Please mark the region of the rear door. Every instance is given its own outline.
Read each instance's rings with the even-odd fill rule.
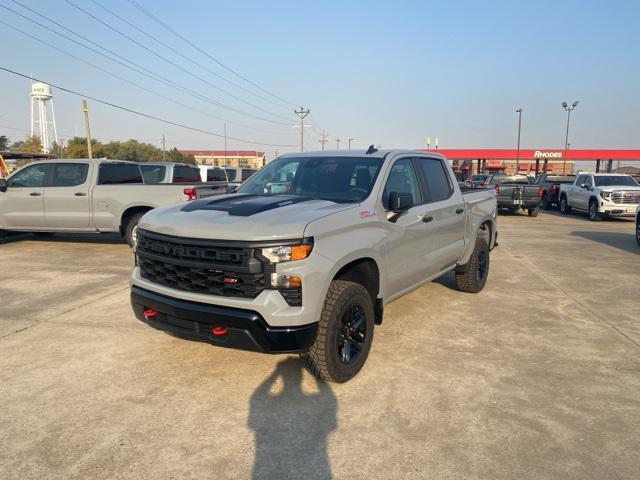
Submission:
[[[433,275],[458,262],[464,251],[465,217],[464,212],[465,206],[462,194],[454,187],[447,167],[442,159],[426,157],[418,157],[413,159],[418,171],[425,202],[419,214],[423,220],[431,225],[429,233],[429,242],[431,250],[428,266],[428,275]]]
[[[0,192],[0,225],[6,229],[45,229],[44,200],[44,185],[51,168],[52,164],[48,163],[35,163],[26,167],[7,179],[8,187],[6,192]]]
[[[45,220],[46,226],[56,230],[61,229],[81,230],[89,228],[91,223],[90,192],[90,164],[85,162],[52,163],[52,171],[44,190],[44,200]]]

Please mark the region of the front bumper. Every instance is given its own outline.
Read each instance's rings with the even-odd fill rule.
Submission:
[[[134,286],[131,287],[131,302],[136,317],[154,328],[172,333],[179,337],[206,342],[214,345],[266,353],[286,353],[307,351],[316,338],[317,323],[293,327],[272,327],[267,324],[259,313],[254,311],[208,304],[173,298]],[[227,331],[221,335],[215,335],[211,332],[214,326]],[[158,312],[153,315],[144,315],[149,309]]]
[[[637,208],[637,204],[618,204],[611,202],[604,201],[600,200],[599,213],[604,214],[609,216],[613,216],[634,217]]]

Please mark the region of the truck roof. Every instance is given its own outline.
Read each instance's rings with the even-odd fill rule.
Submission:
[[[69,159],[61,158],[59,159],[55,159],[39,160],[39,162],[46,163],[61,163],[59,162],[70,163],[79,162],[95,164],[106,163],[119,163],[138,164],[142,162],[134,162],[130,161],[113,159],[99,158],[90,159],[86,158],[79,158]]]
[[[426,155],[444,159],[446,158],[441,154],[434,151],[428,151],[405,149],[383,149],[377,150],[371,154],[367,154],[367,150],[363,149],[353,149],[351,150],[323,150],[288,153],[281,156],[282,157],[356,157],[361,157],[366,156],[374,158],[383,158],[390,154],[415,154]]]

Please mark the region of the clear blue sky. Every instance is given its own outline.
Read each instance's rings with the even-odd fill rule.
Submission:
[[[353,145],[381,144],[385,147],[423,147],[427,136],[439,137],[441,147],[513,147],[516,140],[516,108],[524,108],[522,147],[551,148],[563,145],[566,115],[559,102],[580,100],[572,118],[571,144],[575,148],[604,147],[639,148],[640,114],[640,3],[611,1],[459,2],[396,1],[338,2],[248,1],[236,2],[136,0],[215,57],[269,91],[311,109],[309,139],[317,140],[316,128],[326,128],[333,148],[336,136],[356,139]],[[224,122],[160,99],[70,58],[0,24],[1,65],[132,108],[211,131],[222,132]],[[235,100],[170,65],[88,17],[62,0],[19,0],[26,5],[173,82],[235,108],[259,116],[285,116],[284,123],[296,123],[290,107],[274,105],[222,81],[148,39],[88,0],[72,1],[191,72],[266,110],[269,114]],[[0,19],[58,47],[182,103],[228,120],[229,135],[270,143],[298,143],[298,130],[292,126],[269,123],[222,109],[135,74],[0,8]],[[186,148],[221,148],[223,140],[161,124],[90,102],[93,137],[101,139],[137,138],[156,143],[164,132],[168,145]],[[28,81],[0,72],[0,132],[18,140],[26,133],[5,128],[28,129]],[[214,71],[249,89],[255,89],[227,72],[139,12],[125,0],[95,0]],[[59,130],[64,136],[83,132],[79,98],[55,91],[55,106]],[[10,0],[0,0],[1,4],[37,18]],[[230,141],[229,148],[247,148],[246,144]],[[255,147],[273,153],[276,147]]]

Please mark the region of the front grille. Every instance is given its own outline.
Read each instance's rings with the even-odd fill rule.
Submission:
[[[640,192],[636,191],[618,191],[612,193],[611,198],[611,202],[619,204],[636,204],[640,203]]]
[[[264,276],[261,262],[254,255],[254,248],[239,246],[233,242],[220,242],[204,240],[185,239],[146,232],[139,229],[136,250],[141,276],[154,283],[172,288],[191,292],[231,297],[256,298],[264,288]]]

